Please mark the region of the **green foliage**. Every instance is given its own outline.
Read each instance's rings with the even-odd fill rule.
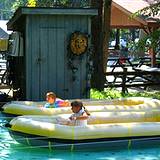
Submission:
[[[142,9],[143,10],[138,11],[137,15],[138,14],[140,14],[145,17],[153,17],[159,14],[160,8],[160,2],[156,1],[155,2],[155,3],[150,5],[150,6],[147,7]]]
[[[52,7],[56,6],[65,7],[84,7],[88,6],[89,2],[88,0],[70,1],[72,0],[58,0],[60,1],[56,0],[58,1],[50,0],[37,0],[36,3],[36,7]]]
[[[159,36],[160,38],[160,30],[158,29],[153,32],[145,36],[143,39],[139,40],[139,42],[137,46],[140,50],[147,51],[151,48],[153,48],[157,53],[159,49],[160,40]]]
[[[120,93],[122,92],[115,89],[107,88],[106,90],[101,92],[95,89],[91,89],[90,93],[91,97],[91,98],[96,99],[111,99],[125,97],[148,97],[158,99],[160,99],[160,91],[146,92],[148,91],[138,92],[132,92],[124,94]]]
[[[28,2],[27,6],[30,7],[35,7],[36,5],[36,0],[28,0]]]
[[[160,2],[158,2],[159,0],[158,1],[154,0],[154,3],[149,5],[149,6],[146,7],[140,10],[139,10],[132,15],[131,18],[137,17],[138,16],[143,18],[146,19],[150,17],[153,17],[158,15],[160,10]]]
[[[14,12],[14,9],[13,11],[11,7],[15,0],[0,0],[0,4],[1,18],[5,20],[7,20],[11,17]]]
[[[137,47],[141,50],[145,51],[150,49],[151,48],[152,48],[157,52],[159,49],[160,38],[159,40],[160,33],[160,29],[159,31],[158,27],[155,31],[148,33],[148,35],[139,41],[138,45]],[[153,1],[154,3],[147,7],[142,9],[143,10],[140,10],[135,13],[134,13],[132,17],[134,17],[138,16],[143,18],[147,20],[148,19],[154,19],[155,22],[156,20],[158,24],[159,22],[159,18],[156,17],[159,16],[160,8],[160,2],[157,0]]]
[[[52,0],[36,0],[36,7],[52,7],[54,5],[54,1]]]
[[[62,0],[61,3],[61,5],[66,6],[69,4],[69,0]]]
[[[89,5],[89,1],[87,0],[72,1],[70,0],[0,0],[0,5],[1,17],[3,17],[3,19],[8,19],[6,20],[10,19],[13,14],[17,8],[21,6],[36,7],[58,7],[56,6],[61,7],[85,7]]]
[[[96,99],[109,99],[118,98],[122,97],[122,96],[121,92],[116,90],[117,89],[108,88],[104,91],[101,91],[101,92],[95,89],[91,89],[90,93],[91,97],[91,98]]]
[[[27,0],[15,0],[11,7],[13,11],[14,9],[14,11],[20,6],[26,6]]]
[[[160,99],[160,91],[149,92],[145,91],[143,92],[138,92],[130,93],[126,96],[131,97],[148,97],[158,99]]]

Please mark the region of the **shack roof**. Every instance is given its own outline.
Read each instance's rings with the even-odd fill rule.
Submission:
[[[89,16],[93,16],[98,14],[98,10],[97,9],[85,8],[78,8],[80,9],[74,8],[62,8],[42,7],[19,7],[16,11],[13,16],[9,21],[7,24],[7,28],[10,30],[12,30],[16,29],[16,24],[19,23],[20,25],[24,22],[24,18],[28,15],[74,15],[85,16],[83,15]]]

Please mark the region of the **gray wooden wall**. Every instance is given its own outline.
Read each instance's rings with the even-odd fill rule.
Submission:
[[[44,16],[33,15],[27,17],[26,38],[26,91],[27,99],[37,100],[44,99],[46,91],[52,91],[56,93],[59,97],[67,99],[68,98],[87,98],[86,85],[87,74],[86,67],[86,63],[87,53],[79,58],[78,57],[74,60],[74,64],[78,69],[75,74],[77,80],[73,81],[72,78],[73,74],[71,69],[68,65],[67,48],[71,34],[76,31],[80,31],[81,32],[90,34],[90,20],[88,16],[74,16],[56,15],[52,16],[48,15]]]

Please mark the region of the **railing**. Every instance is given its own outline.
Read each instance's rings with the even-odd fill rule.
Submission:
[[[106,82],[104,85],[104,88],[109,87],[121,87],[123,93],[128,92],[128,88],[133,87],[143,87],[145,88],[149,86],[153,86],[157,85],[158,86],[160,85],[160,81],[158,77],[160,77],[160,71],[145,71],[141,70],[137,71],[127,71],[127,68],[124,68],[123,71],[119,72],[115,72],[111,73],[112,72],[106,72],[106,76],[114,76],[114,78],[118,79],[118,78],[122,80],[116,81],[118,80],[110,82],[107,79]]]
[[[160,68],[154,67],[146,66],[146,60],[148,65],[148,58],[141,58],[139,62],[139,63],[133,65],[129,59],[127,58],[122,59],[114,58],[113,58],[108,59],[112,61],[112,63],[109,67],[106,73],[105,72],[106,78],[106,82],[104,86],[104,88],[109,87],[120,87],[122,88],[122,92],[124,93],[129,90],[128,89],[128,88],[133,87],[143,87],[145,88],[149,86],[155,86],[155,85],[159,86],[160,84],[160,78],[159,80],[160,74]],[[121,59],[122,60],[126,62],[129,62],[127,63],[121,63]],[[158,65],[157,65],[158,67],[160,66]],[[114,64],[113,62],[114,59]],[[158,58],[157,60],[159,60]]]

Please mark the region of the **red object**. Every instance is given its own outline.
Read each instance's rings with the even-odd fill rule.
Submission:
[[[126,62],[125,57],[120,57],[120,60],[119,60],[121,64],[125,63]]]

